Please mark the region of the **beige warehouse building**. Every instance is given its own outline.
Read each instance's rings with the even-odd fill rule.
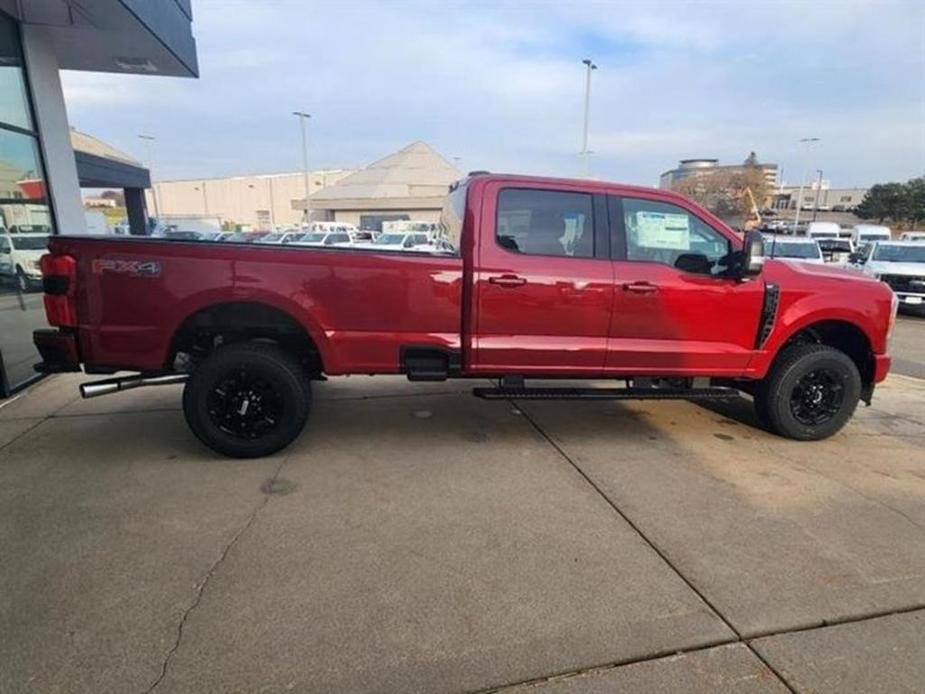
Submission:
[[[304,174],[300,172],[237,176],[225,178],[193,179],[158,182],[153,184],[157,197],[157,206],[150,190],[147,194],[147,208],[152,215],[155,209],[164,217],[204,217],[217,218],[222,222],[251,225],[255,228],[268,228],[297,225],[302,219],[301,207],[293,208],[293,200],[304,200]],[[320,191],[355,171],[350,169],[328,169],[310,172],[311,191]]]
[[[365,229],[380,229],[382,221],[401,219],[424,221],[437,221],[450,184],[463,176],[458,169],[426,143],[418,141],[351,174],[312,195],[311,204],[314,218],[349,223]],[[300,210],[303,203],[301,199],[293,202],[294,208]]]
[[[436,221],[450,183],[462,177],[460,171],[425,142],[416,142],[361,169],[329,169],[310,172],[312,219],[319,221],[342,221],[366,228],[380,228],[382,221],[393,219]],[[302,222],[304,202],[304,178],[301,172],[157,182],[153,185],[157,195],[157,207],[161,217],[204,217],[239,224],[246,224],[258,229],[293,226]],[[147,200],[148,210],[153,213],[155,201],[149,190]]]

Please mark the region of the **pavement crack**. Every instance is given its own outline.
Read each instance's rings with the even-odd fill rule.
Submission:
[[[187,621],[200,604],[207,586],[219,568],[225,561],[231,550],[242,536],[252,527],[261,511],[270,502],[270,494],[264,494],[263,498],[254,509],[244,524],[224,547],[219,557],[211,566],[197,586],[196,593],[192,602],[184,611],[178,624],[175,640],[162,661],[160,673],[153,683],[146,689],[144,694],[149,694],[155,690],[166,677],[171,661],[181,646]],[[288,462],[290,456],[286,455],[277,467],[270,481],[271,485],[276,482],[284,465]]]
[[[736,637],[729,643],[741,643],[791,692],[795,694],[796,690],[778,670],[766,659],[762,656],[722,612],[716,606],[697,585],[676,566],[662,548],[642,530],[640,526],[627,515],[581,467],[539,424],[525,408],[508,398],[509,403],[520,410],[523,416],[534,429],[592,488],[629,526],[683,582],[726,627]]]

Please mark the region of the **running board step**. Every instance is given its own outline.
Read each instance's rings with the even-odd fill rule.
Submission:
[[[738,396],[739,391],[733,388],[720,387],[680,389],[666,388],[541,388],[497,388],[479,387],[472,390],[474,396],[486,399],[572,400],[678,400],[701,399],[720,399]]]

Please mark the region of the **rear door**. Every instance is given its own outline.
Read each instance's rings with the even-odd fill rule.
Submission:
[[[613,290],[605,196],[589,194],[577,186],[547,184],[507,185],[501,180],[485,185],[475,257],[478,261],[473,275],[475,311],[473,370],[479,372],[521,374],[535,373],[596,375],[603,371],[606,355]]]
[[[742,244],[700,218],[693,209],[641,196],[608,198],[614,250],[614,303],[606,368],[609,373],[683,375],[738,375],[744,371],[753,352],[764,298],[764,283],[760,276],[741,281],[728,275],[730,254]]]

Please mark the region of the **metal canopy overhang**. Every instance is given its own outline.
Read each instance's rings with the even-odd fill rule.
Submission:
[[[150,178],[149,171],[145,168],[127,163],[79,151],[74,151],[75,156],[79,183],[82,188],[116,188],[120,189],[131,188],[145,189],[150,187]]]
[[[24,24],[39,27],[53,44],[61,69],[146,75],[198,77],[198,68],[195,39],[192,34],[190,4],[187,0],[39,0],[0,0],[0,9],[15,17]]]

